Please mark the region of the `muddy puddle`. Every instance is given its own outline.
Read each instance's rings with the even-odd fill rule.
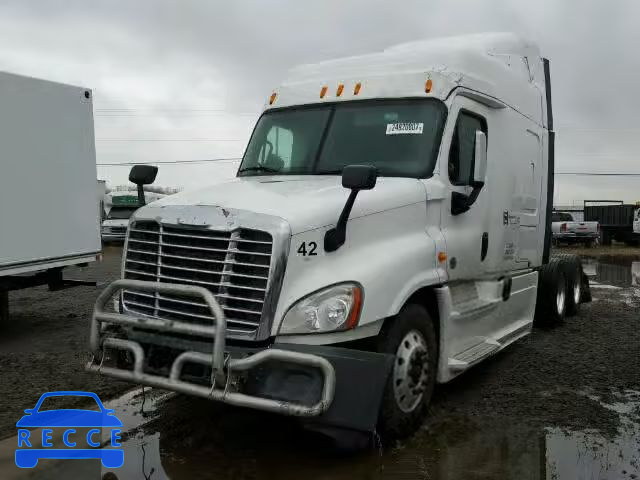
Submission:
[[[595,431],[567,431],[552,427],[536,431],[502,423],[477,423],[470,419],[452,417],[440,424],[428,425],[409,442],[387,450],[373,448],[365,453],[341,455],[330,449],[323,439],[301,429],[294,423],[280,417],[216,406],[208,402],[146,389],[144,399],[139,389],[107,404],[125,424],[124,442],[125,462],[122,468],[110,471],[102,468],[98,461],[42,461],[41,467],[25,475],[8,478],[51,479],[71,478],[116,480],[217,479],[335,479],[340,480],[363,479],[555,479],[559,480],[640,478],[640,391],[613,392],[614,403],[605,403],[588,392],[576,392],[617,413],[621,421],[617,434],[607,436]]]
[[[620,257],[612,256],[598,259],[588,258],[583,258],[583,267],[585,272],[590,278],[590,282],[594,287],[603,289],[609,287],[640,287],[640,261],[635,261],[627,257]]]

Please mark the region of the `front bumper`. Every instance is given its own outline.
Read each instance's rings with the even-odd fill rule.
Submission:
[[[91,324],[91,347],[101,361],[94,360],[87,365],[88,370],[126,381],[206,398],[236,406],[252,408],[291,416],[312,418],[319,423],[360,430],[373,430],[387,377],[393,362],[392,356],[335,347],[288,345],[284,344],[240,356],[231,353],[225,342],[226,324],[224,314],[211,292],[202,287],[130,280],[119,280],[106,287],[97,300]],[[154,293],[177,294],[205,300],[215,320],[215,325],[201,325],[104,311],[106,306],[115,293],[125,289]],[[166,376],[155,372],[149,373],[146,345],[132,339],[135,335],[118,338],[107,333],[106,325],[110,325],[153,332],[210,339],[211,353],[199,351],[182,351],[170,360]],[[104,365],[108,350],[126,351],[132,360],[127,367]],[[197,365],[211,372],[206,384],[187,377],[184,372]]]
[[[600,236],[596,233],[573,233],[562,233],[554,234],[553,238],[558,241],[573,242],[581,242],[591,240],[595,240]]]
[[[123,242],[126,238],[126,233],[102,233],[101,236],[103,242]]]

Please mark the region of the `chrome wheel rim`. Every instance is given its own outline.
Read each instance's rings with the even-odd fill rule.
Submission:
[[[422,401],[427,383],[429,373],[428,356],[428,350],[426,342],[422,334],[416,330],[412,330],[405,335],[397,349],[393,375],[393,384],[395,399],[397,404],[401,411],[409,413],[415,410]]]
[[[573,296],[574,304],[577,305],[580,303],[581,293],[581,280],[580,278],[576,278],[574,283]]]
[[[560,284],[558,289],[556,297],[557,307],[557,311],[559,315],[562,315],[564,311],[565,305],[565,288],[564,284]]]

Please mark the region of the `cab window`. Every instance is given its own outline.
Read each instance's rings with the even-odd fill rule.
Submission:
[[[458,117],[451,144],[448,162],[448,172],[450,180],[453,185],[464,186],[471,185],[473,181],[474,160],[475,152],[475,135],[477,131],[482,131],[487,134],[486,122],[484,118],[478,115],[465,111],[461,111]]]
[[[283,164],[284,168],[287,169],[291,167],[292,152],[293,144],[293,134],[291,130],[278,126],[273,126],[267,135],[267,141],[262,153],[268,155],[273,155],[279,159]],[[266,160],[264,157],[263,162]],[[267,150],[272,150],[271,152]]]

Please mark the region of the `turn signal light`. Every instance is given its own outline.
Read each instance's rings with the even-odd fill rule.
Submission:
[[[272,105],[275,101],[277,97],[277,93],[275,92],[273,93],[272,93],[269,100],[269,104]]]
[[[339,84],[337,89],[336,96],[339,97],[342,95],[344,88],[344,84]]]
[[[321,99],[324,98],[327,92],[328,88],[327,86],[323,86],[320,92],[320,97]]]
[[[441,252],[438,253],[438,260],[441,264],[442,263],[446,262],[447,258],[447,254],[446,253],[441,251]]]
[[[354,90],[354,95],[358,95],[360,92],[362,86],[360,82],[359,82],[355,85]]]
[[[425,86],[425,91],[426,93],[430,93],[432,91],[433,83],[431,79],[427,79]]]

